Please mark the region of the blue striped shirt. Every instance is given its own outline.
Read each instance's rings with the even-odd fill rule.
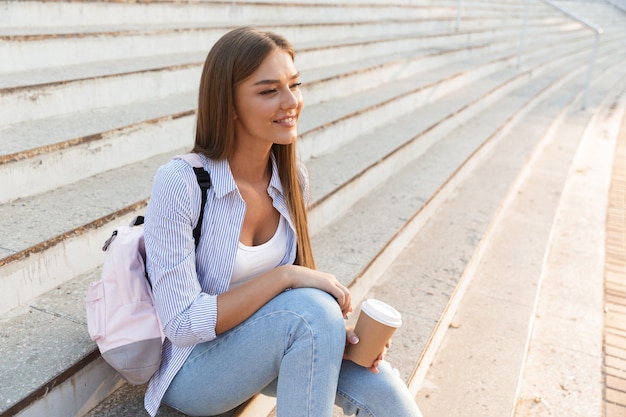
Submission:
[[[173,160],[160,168],[155,175],[151,197],[146,213],[145,228],[145,241],[148,271],[153,288],[155,303],[166,335],[160,369],[151,378],[144,399],[144,406],[150,415],[154,416],[169,385],[193,349],[196,344],[212,340],[216,337],[215,329],[217,318],[217,295],[227,290],[233,269],[246,208],[245,203],[236,186],[227,160],[214,161],[202,156],[203,166],[210,174],[212,183],[208,193],[200,241],[196,249],[192,233],[198,219],[201,201],[201,192],[192,168],[183,160]],[[272,174],[268,190],[274,206],[288,222],[288,250],[280,265],[293,264],[296,254],[296,235],[283,193],[275,159],[272,154]],[[308,178],[304,164],[299,164],[299,174],[306,202],[309,198]]]

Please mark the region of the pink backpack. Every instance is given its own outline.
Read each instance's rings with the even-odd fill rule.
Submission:
[[[97,344],[103,358],[129,383],[138,385],[146,383],[160,366],[162,345],[165,337],[159,320],[145,266],[146,258],[144,240],[143,217],[139,215],[130,225],[118,228],[105,243],[103,249],[106,253],[100,280],[89,284],[86,300],[88,331],[91,337]],[[184,160],[194,168],[199,185],[202,190],[202,201],[199,219],[193,232],[196,248],[199,241],[207,192],[210,187],[210,176],[202,167],[202,161],[198,154],[186,154],[174,158]]]

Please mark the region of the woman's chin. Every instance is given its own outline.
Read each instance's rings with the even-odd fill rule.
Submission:
[[[287,145],[295,143],[297,139],[297,132],[296,134],[288,136],[277,138],[274,141],[275,144],[282,145]]]

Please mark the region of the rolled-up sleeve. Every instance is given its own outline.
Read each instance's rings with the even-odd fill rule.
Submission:
[[[151,197],[146,213],[145,230],[145,240],[148,271],[158,312],[164,328],[165,336],[175,345],[182,347],[214,339],[217,316],[217,296],[203,293],[196,274],[195,246],[193,236],[193,229],[198,218],[200,202],[200,191],[193,170],[189,169],[183,161],[170,163],[160,168],[155,176]]]

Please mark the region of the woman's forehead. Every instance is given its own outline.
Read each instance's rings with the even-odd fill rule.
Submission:
[[[267,56],[259,67],[251,76],[249,80],[254,84],[263,83],[267,83],[267,81],[277,81],[290,80],[299,76],[299,74],[292,59],[290,54],[283,50],[279,49]]]

